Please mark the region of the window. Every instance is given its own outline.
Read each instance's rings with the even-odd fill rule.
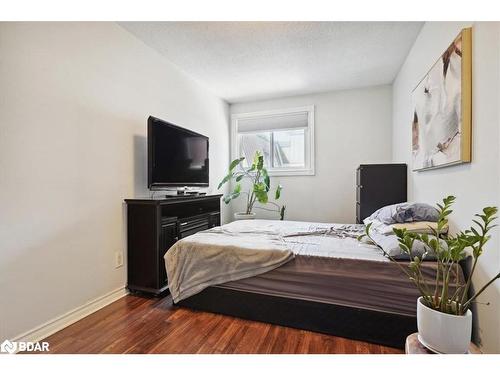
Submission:
[[[314,106],[273,111],[241,114],[232,115],[232,150],[233,158],[245,157],[246,166],[250,165],[257,150],[261,151],[264,155],[265,163],[270,175],[314,175]]]

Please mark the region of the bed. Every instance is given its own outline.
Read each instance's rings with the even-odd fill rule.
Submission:
[[[180,306],[313,331],[395,347],[403,348],[406,337],[416,331],[416,302],[418,291],[399,268],[390,262],[377,247],[357,241],[357,236],[364,231],[364,226],[357,224],[333,224],[266,220],[237,221],[210,232],[219,239],[221,229],[231,242],[241,244],[246,242],[239,237],[241,233],[256,235],[260,238],[267,235],[273,240],[277,238],[292,255],[287,257],[281,251],[275,261],[277,266],[272,268],[266,263],[267,269],[240,277],[242,273],[223,282],[217,278],[182,296],[173,289],[174,302]],[[190,241],[203,253],[209,245],[203,246],[209,239],[194,235]],[[435,262],[426,262],[422,272],[432,279],[435,274]],[[191,256],[193,247],[182,247],[177,252]],[[212,254],[206,263],[201,263],[204,271],[214,263]],[[170,287],[170,277],[173,272],[174,262],[170,260],[171,269],[167,268]],[[190,268],[184,258],[176,267]],[[168,265],[170,249],[165,256]],[[282,251],[280,244],[276,244],[275,249]],[[229,248],[220,253],[233,252]],[[227,269],[237,269],[232,266]]]

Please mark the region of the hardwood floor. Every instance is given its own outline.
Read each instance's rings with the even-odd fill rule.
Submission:
[[[312,332],[234,318],[216,314],[201,312],[173,306],[170,297],[160,298],[146,298],[132,295],[128,295],[85,318],[45,339],[50,343],[50,353],[242,353],[375,353],[379,354],[392,353],[402,353],[402,350]]]

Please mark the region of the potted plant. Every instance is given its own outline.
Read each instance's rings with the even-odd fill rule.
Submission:
[[[402,251],[409,255],[410,261],[407,268],[388,254],[370,236],[370,224],[366,226],[365,234],[360,239],[367,237],[385,253],[408,277],[418,289],[421,295],[417,301],[417,322],[419,338],[423,345],[434,351],[444,353],[466,353],[470,342],[472,330],[472,314],[470,306],[482,292],[496,280],[500,278],[500,272],[470,297],[471,280],[485,245],[490,238],[489,231],[494,227],[493,222],[497,217],[497,207],[485,207],[481,214],[476,214],[476,219],[472,220],[474,224],[470,229],[451,235],[443,232],[448,223],[448,217],[452,212],[451,207],[455,200],[454,196],[449,196],[443,199],[443,204],[437,204],[439,215],[436,229],[432,229],[433,235],[414,233],[409,232],[404,229],[393,229]],[[422,262],[432,251],[436,257],[436,277],[432,280],[426,279],[421,271]],[[468,256],[467,249],[470,249],[473,259],[471,271],[467,278],[461,279],[459,262]],[[426,245],[427,251],[420,257],[415,255],[412,251],[414,241],[421,241]]]
[[[234,180],[235,182],[233,190],[222,198],[227,205],[233,200],[242,195],[246,195],[246,208],[245,212],[238,212],[234,214],[235,219],[239,220],[244,219],[252,219],[256,216],[252,209],[256,208],[276,212],[280,214],[280,220],[284,220],[285,206],[281,206],[274,202],[269,201],[270,181],[270,177],[264,165],[264,158],[261,152],[257,151],[250,167],[246,168],[242,164],[245,158],[243,157],[233,160],[230,164],[228,173],[218,185],[219,190],[224,184]],[[249,191],[242,191],[242,180],[248,180],[250,184]],[[279,199],[281,194],[282,186],[278,185],[275,191],[274,196],[275,200]],[[274,206],[274,209],[259,206],[255,206],[256,201],[264,205],[267,204]]]

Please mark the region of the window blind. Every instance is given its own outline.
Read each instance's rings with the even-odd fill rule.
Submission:
[[[308,112],[300,112],[285,114],[266,116],[249,118],[247,119],[243,118],[238,120],[238,132],[250,132],[271,130],[284,129],[303,128],[308,126]]]

